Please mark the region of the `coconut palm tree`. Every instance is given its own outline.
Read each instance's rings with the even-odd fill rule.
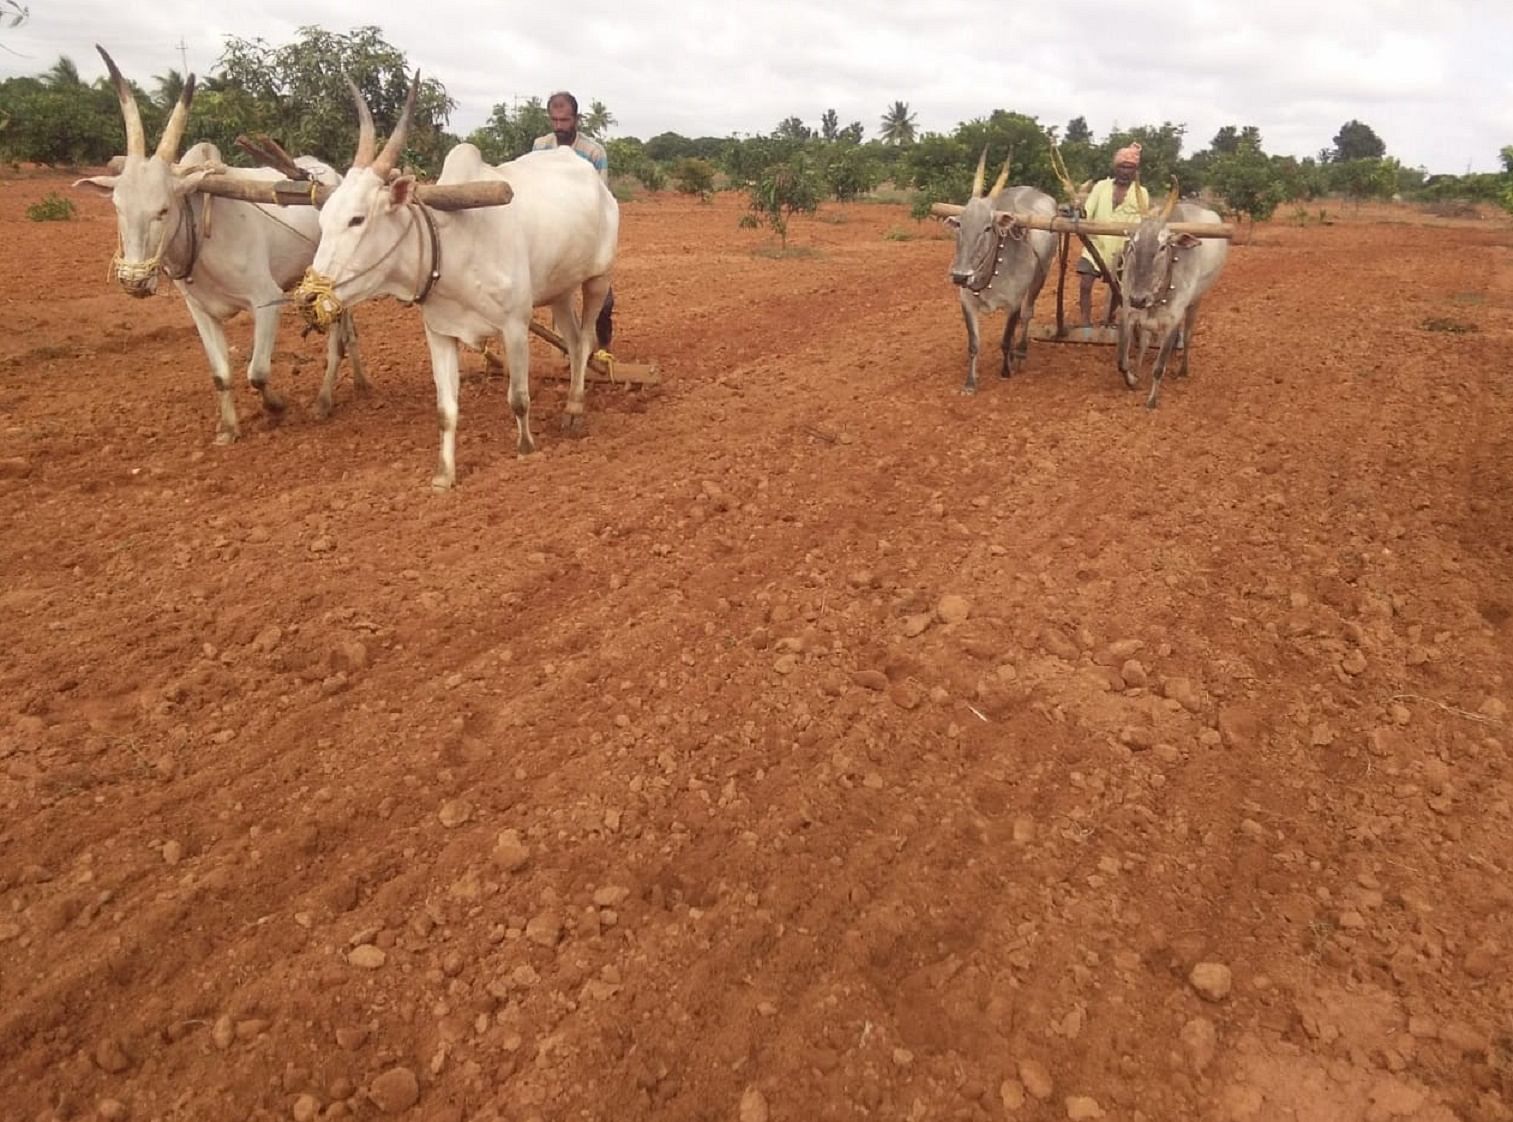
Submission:
[[[907,102],[895,101],[881,119],[881,138],[888,144],[901,144],[912,143],[915,138],[915,114],[911,113]]]
[[[78,87],[84,84],[79,74],[76,64],[68,56],[60,56],[55,64],[42,74],[41,80],[49,89],[62,90]]]
[[[581,128],[586,135],[602,141],[610,130],[617,124],[616,118],[600,100],[592,100],[588,112],[582,117]]]
[[[166,109],[171,109],[177,102],[183,90],[185,81],[184,76],[175,69],[171,68],[163,74],[155,76],[156,92],[155,99],[157,103]]]

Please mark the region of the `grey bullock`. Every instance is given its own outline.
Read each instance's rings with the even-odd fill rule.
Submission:
[[[359,91],[352,87],[361,128],[354,164],[320,211],[321,239],[311,271],[295,296],[305,314],[319,324],[332,311],[386,294],[420,306],[436,390],[441,446],[432,485],[442,490],[454,485],[459,386],[459,343],[474,347],[501,333],[510,376],[509,402],[517,423],[517,450],[522,457],[535,450],[529,422],[529,328],[534,307],[549,306],[568,350],[571,374],[563,427],[570,433],[583,430],[585,368],[594,344],[594,325],[609,288],[618,235],[618,204],[593,167],[568,147],[533,153],[496,167],[485,164],[476,146],[460,143],[445,157],[439,185],[505,179],[514,191],[510,204],[438,213],[417,200],[413,176],[392,174],[403,149],[419,79],[417,75],[400,121],[377,157],[372,117]],[[579,316],[573,301],[581,292],[582,312]]]
[[[1195,203],[1180,201],[1175,181],[1162,205],[1148,211],[1124,249],[1121,280],[1123,299],[1117,363],[1129,388],[1136,388],[1146,348],[1153,340],[1160,346],[1152,368],[1152,385],[1146,404],[1149,409],[1157,405],[1165,369],[1178,342],[1182,347],[1180,376],[1187,376],[1195,323],[1202,298],[1216,281],[1227,259],[1228,242],[1221,238],[1199,237],[1190,233],[1175,233],[1168,228],[1169,222],[1220,225],[1223,220],[1214,211]]]
[[[1001,377],[1008,378],[1016,366],[1022,368],[1027,358],[1029,326],[1034,306],[1056,252],[1055,233],[1025,228],[1004,212],[1055,217],[1057,204],[1051,196],[1028,185],[1005,188],[1010,166],[1007,160],[991,191],[984,194],[986,148],[977,167],[971,196],[959,216],[945,218],[946,225],[956,228],[956,249],[949,277],[959,290],[959,299],[967,330],[969,365],[963,393],[972,394],[977,390],[977,360],[980,347],[979,320],[982,315],[1003,308],[1010,309],[1003,333]],[[1016,346],[1014,340],[1016,328],[1020,330]]]
[[[198,144],[176,163],[194,92],[194,77],[190,75],[153,154],[147,155],[144,129],[133,92],[107,51],[97,47],[109,70],[126,125],[127,153],[118,174],[83,178],[73,186],[110,196],[117,214],[119,246],[111,271],[126,293],[141,299],[156,293],[161,273],[169,276],[182,293],[209,360],[219,408],[216,443],[236,441],[240,431],[232,395],[230,354],[223,324],[239,311],[250,311],[254,321],[252,353],[247,373],[268,415],[281,416],[286,405],[268,384],[284,289],[297,282],[313,260],[320,230],[314,208],[286,208],[223,200],[213,211],[210,197],[195,190],[207,175],[218,174],[273,181],[284,176],[270,169],[224,169],[214,145]],[[316,405],[317,415],[329,413],[341,357],[350,356],[355,387],[366,389],[352,322],[347,317],[328,339],[326,372]],[[340,176],[319,161],[303,156],[295,161],[323,185],[336,186]]]

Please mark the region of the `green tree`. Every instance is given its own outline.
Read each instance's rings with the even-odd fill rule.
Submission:
[[[590,102],[589,111],[582,116],[580,128],[585,135],[601,141],[606,139],[610,130],[617,124],[616,118],[607,108],[602,101],[595,99]]]
[[[854,121],[838,131],[836,139],[840,142],[860,145],[863,141],[864,127],[860,121]]]
[[[881,168],[872,153],[856,144],[837,144],[826,148],[820,153],[818,174],[827,192],[838,201],[850,201],[874,189],[881,178]]]
[[[1211,161],[1206,170],[1208,185],[1223,201],[1230,211],[1249,218],[1252,226],[1257,219],[1264,221],[1270,218],[1285,195],[1284,185],[1271,161],[1256,144],[1241,143],[1235,151],[1218,155]]]
[[[1006,157],[1012,155],[1009,182],[1015,185],[1032,185],[1058,197],[1063,193],[1050,161],[1049,141],[1045,130],[1034,117],[1000,109],[992,112],[989,116],[958,125],[952,136],[972,158],[987,148],[989,164],[988,179],[990,185]]]
[[[782,139],[798,141],[807,141],[813,137],[813,131],[803,123],[802,119],[796,116],[790,116],[779,123],[774,132],[774,136]]]
[[[185,84],[185,77],[178,70],[171,68],[163,74],[154,76],[156,90],[153,100],[166,111],[170,110],[179,99]]]
[[[917,200],[927,209],[931,202],[963,203],[970,193],[976,154],[970,153],[966,145],[956,138],[928,132],[909,151],[907,158],[895,173],[895,182],[901,182],[919,191]]]
[[[839,123],[837,110],[830,108],[824,111],[821,117],[820,137],[827,142],[833,142],[839,139]]]
[[[796,213],[813,213],[819,208],[820,188],[812,169],[801,154],[797,154],[789,162],[772,166],[764,170],[759,179],[749,190],[751,212],[779,235],[782,247],[785,251],[789,219]]]
[[[1089,144],[1092,139],[1092,133],[1084,116],[1080,115],[1071,119],[1066,127],[1063,139],[1063,144]]]
[[[1367,159],[1379,159],[1385,155],[1386,146],[1371,127],[1358,120],[1353,119],[1343,125],[1334,139],[1333,158],[1335,162],[1346,162]]]
[[[754,182],[766,168],[788,161],[803,148],[802,142],[789,138],[756,136],[740,140],[731,139],[721,154],[721,163],[730,179],[737,184],[748,184]]]
[[[902,101],[895,101],[881,118],[881,137],[885,143],[896,145],[909,144],[914,142],[916,134],[915,114],[910,112],[908,104]]]
[[[355,147],[358,131],[351,98],[343,77],[352,79],[366,99],[380,137],[392,130],[402,110],[412,76],[406,54],[386,41],[377,26],[364,26],[341,35],[316,27],[301,27],[294,42],[275,47],[262,40],[229,36],[215,71],[224,88],[243,91],[256,103],[262,126],[291,152],[314,154],[345,168]],[[419,91],[403,162],[434,172],[440,166],[445,140],[442,129],[456,104],[436,78],[425,78]]]
[[[716,168],[707,161],[696,157],[685,157],[677,162],[673,170],[673,180],[679,191],[686,194],[695,195],[703,202],[708,202],[714,191]]]
[[[69,56],[61,56],[42,77],[42,83],[52,90],[64,91],[84,86],[76,65]]]
[[[478,146],[487,162],[496,164],[512,160],[529,152],[537,138],[552,131],[549,115],[541,97],[532,97],[516,107],[506,103],[495,104],[486,123],[467,137],[468,141]]]
[[[673,132],[665,132],[653,137],[646,142],[645,149],[648,157],[660,163],[664,163],[695,154],[695,145],[691,140]]]
[[[1352,160],[1336,162],[1331,169],[1330,180],[1331,188],[1354,201],[1357,206],[1364,200],[1389,197],[1396,189],[1398,165],[1396,161],[1379,158],[1361,158]]]

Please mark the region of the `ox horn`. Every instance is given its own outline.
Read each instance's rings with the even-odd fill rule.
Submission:
[[[187,124],[189,110],[195,91],[195,76],[191,73],[187,78],[178,101],[175,106],[165,127],[156,152],[157,157],[172,165],[177,159],[179,146],[182,140]]]
[[[1177,177],[1173,176],[1168,194],[1160,213],[1160,218],[1164,222],[1169,220],[1179,199],[1179,189]]]
[[[126,129],[127,155],[145,157],[145,134],[140,114],[132,91],[111,57],[98,43],[96,49],[105,62],[122,111]]]
[[[979,160],[976,170],[972,188],[972,198],[982,197],[984,188],[987,151],[986,145]]]
[[[990,195],[996,197],[1007,185],[1012,156],[1012,148],[1006,157],[1005,162],[991,190]]]
[[[375,133],[372,115],[360,90],[350,77],[346,77],[346,83],[353,97],[359,120],[359,137],[357,149],[352,162],[353,168],[367,167],[373,163],[375,150]]]
[[[373,170],[385,181],[393,169],[402,153],[412,118],[419,87],[420,74],[417,70],[412,81],[400,119],[390,136],[384,148],[373,163]]]

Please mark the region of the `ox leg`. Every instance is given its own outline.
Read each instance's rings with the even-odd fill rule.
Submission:
[[[1020,320],[1021,310],[1017,307],[1007,310],[1001,344],[1002,359],[1000,373],[1000,377],[1006,379],[1010,377],[1014,369],[1014,340],[1015,330]]]
[[[1197,316],[1198,305],[1196,301],[1189,305],[1185,313],[1181,336],[1182,348],[1181,363],[1178,373],[1179,377],[1186,378],[1189,373],[1189,357],[1193,339],[1193,333]]]
[[[509,404],[517,423],[517,454],[523,457],[536,451],[530,428],[529,419],[530,410],[528,321],[530,313],[528,309],[522,317],[512,317],[504,326],[502,331],[505,356],[509,372]]]
[[[980,346],[978,318],[973,310],[963,298],[961,305],[967,331],[968,345],[968,371],[966,381],[962,388],[961,392],[968,395],[977,393],[977,363]]]
[[[201,339],[210,363],[212,377],[217,399],[219,415],[215,443],[224,446],[236,441],[240,436],[237,414],[231,391],[231,377],[230,356],[223,325],[192,299],[186,302]]]
[[[355,392],[364,392],[370,388],[365,376],[358,351],[356,327],[350,313],[344,313],[328,333],[325,375],[314,408],[315,415],[319,418],[327,418],[333,407],[335,389],[339,379],[341,361],[344,356],[350,361]]]
[[[1166,367],[1177,341],[1179,328],[1174,325],[1169,330],[1161,346],[1152,369],[1152,386],[1146,404],[1148,409],[1153,409],[1157,406],[1162,382]]]
[[[280,417],[285,409],[285,402],[271,387],[269,383],[279,321],[280,305],[268,303],[254,309],[254,334],[252,355],[248,367],[248,381],[261,397],[264,413],[276,418]]]
[[[584,390],[579,371],[585,370],[590,344],[585,326],[594,323],[586,315],[580,319],[573,307],[572,295],[568,294],[552,303],[554,325],[566,344],[569,369],[569,388],[561,428],[565,434],[577,436],[584,432]]]
[[[436,490],[449,490],[455,483],[455,452],[456,432],[459,412],[460,366],[458,342],[455,338],[436,332],[427,324],[425,328],[436,392],[440,445],[436,472],[430,482]]]
[[[1127,388],[1132,389],[1137,388],[1144,350],[1144,336],[1143,325],[1126,308],[1119,334],[1119,368],[1124,377]]]

